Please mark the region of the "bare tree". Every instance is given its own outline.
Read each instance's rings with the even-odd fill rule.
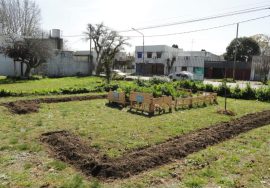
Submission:
[[[0,0],[0,22],[2,26],[3,32],[3,34],[7,35],[10,34],[16,34],[22,36],[32,36],[37,35],[40,31],[40,22],[41,18],[40,9],[36,3],[34,1],[30,0]]]
[[[34,38],[28,39],[26,38],[21,40],[17,40],[14,42],[10,43],[5,47],[3,49],[4,53],[15,61],[20,62],[26,65],[26,69],[24,73],[24,76],[28,78],[30,77],[31,69],[36,68],[47,61],[47,59],[51,57],[53,53],[50,41],[40,39],[38,38]]]
[[[176,58],[174,55],[171,60],[169,57],[167,60],[167,71],[168,75],[171,73],[173,66],[176,60]]]
[[[263,34],[258,34],[251,37],[252,38],[256,41],[257,41],[260,47],[261,51],[261,55],[270,55],[270,36]]]
[[[97,54],[96,61],[97,65],[96,66],[96,73],[98,76],[101,72],[103,68],[105,68],[108,81],[109,83],[110,76],[110,72],[109,67],[110,69],[112,65],[116,54],[117,53],[121,50],[124,45],[129,45],[127,42],[128,38],[126,38],[120,35],[115,31],[107,27],[102,23],[94,26],[88,23],[87,30],[84,34],[86,35],[89,40],[93,40],[94,44],[94,48]]]

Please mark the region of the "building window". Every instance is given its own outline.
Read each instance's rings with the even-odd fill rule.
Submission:
[[[185,55],[184,60],[189,60],[189,58],[190,57],[186,56]]]
[[[162,57],[162,52],[157,52],[157,57],[158,59]]]
[[[187,67],[182,67],[182,71],[187,71]]]
[[[152,58],[152,54],[154,53],[150,52],[147,52],[147,58]]]
[[[140,59],[142,58],[142,52],[137,52],[137,58]]]

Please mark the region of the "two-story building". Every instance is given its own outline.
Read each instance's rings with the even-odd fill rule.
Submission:
[[[183,71],[188,71],[194,73],[195,79],[200,80],[204,80],[204,65],[205,61],[219,61],[222,59],[221,57],[211,53],[204,50],[200,51],[184,51],[181,49],[171,47],[164,45],[153,45],[149,46],[144,46],[144,55],[142,46],[137,46],[135,51],[136,73],[140,75],[167,75],[171,73]]]
[[[183,53],[183,49],[174,48],[164,45],[152,45],[148,46],[144,46],[144,50],[142,46],[136,46],[135,53],[136,73],[140,75],[163,75],[167,74],[166,69],[167,71],[167,62],[168,60],[172,60],[173,57],[177,57],[182,51]]]

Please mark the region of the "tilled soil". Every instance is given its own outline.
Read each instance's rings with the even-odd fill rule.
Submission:
[[[54,156],[74,166],[88,176],[93,176],[102,179],[108,179],[127,178],[131,176],[155,167],[171,162],[176,159],[181,159],[192,153],[199,151],[209,146],[216,144],[253,129],[270,124],[270,110],[266,111],[250,114],[228,122],[224,122],[186,134],[169,139],[163,143],[146,148],[133,151],[118,158],[112,159],[99,155],[98,151],[91,147],[87,147],[87,143],[76,136],[66,131],[52,132],[43,134],[41,137],[41,141],[47,145],[52,152]]]
[[[95,95],[77,96],[68,97],[54,98],[42,98],[31,100],[20,100],[12,102],[4,103],[1,104],[6,107],[10,110],[10,112],[17,114],[25,114],[37,112],[39,111],[40,105],[42,103],[58,103],[63,102],[78,101],[91,100],[98,99],[102,99],[107,97],[107,95],[103,94],[105,95]]]
[[[39,103],[38,103],[31,101],[14,101],[16,102],[12,102],[1,104],[4,106],[8,108],[10,112],[14,113],[15,114],[23,114],[34,113],[39,111],[39,107],[40,107]]]

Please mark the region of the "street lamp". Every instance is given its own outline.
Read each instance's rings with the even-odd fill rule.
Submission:
[[[136,29],[134,28],[131,29],[137,32],[143,36],[143,64],[145,62],[144,59],[144,34]]]

